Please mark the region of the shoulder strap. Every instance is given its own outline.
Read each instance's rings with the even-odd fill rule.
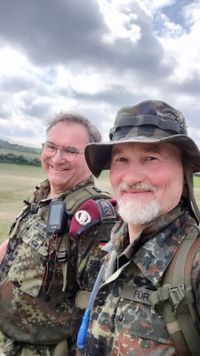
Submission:
[[[68,214],[73,215],[80,205],[89,199],[104,199],[111,199],[111,197],[109,193],[108,192],[104,192],[98,189],[97,187],[93,186],[85,186],[87,187],[83,187],[71,193],[64,199],[66,204],[66,210]]]
[[[65,196],[66,195],[62,195],[66,205],[66,209],[67,215],[68,213],[70,217],[69,222],[69,229],[70,237],[72,234],[73,226],[72,221],[73,223],[73,216],[80,206],[88,200],[91,199],[107,199],[107,200],[111,199],[111,197],[109,193],[105,192],[103,192],[96,187],[92,185],[87,185],[89,186],[82,187],[79,189],[71,192]],[[67,274],[68,262],[66,261],[67,262],[63,264],[63,291],[65,290],[67,283]],[[67,254],[69,257],[70,251],[70,244],[68,239],[67,250]],[[100,206],[103,204],[98,204],[99,211],[101,216],[101,211]],[[80,294],[79,297],[83,298],[83,295]],[[106,222],[106,217],[104,218],[105,222]],[[62,255],[62,250],[61,253]],[[77,300],[76,303],[77,305]]]
[[[200,238],[198,238],[199,232],[198,228],[194,225],[192,225],[186,238],[182,241],[170,265],[165,274],[161,287],[149,297],[149,301],[157,311],[159,313],[163,316],[166,322],[166,326],[170,335],[171,336],[178,355],[199,355],[200,345],[199,339],[200,335],[200,330],[198,326],[198,318],[194,303],[195,303],[192,288],[191,274],[194,257],[198,248],[200,247]]]

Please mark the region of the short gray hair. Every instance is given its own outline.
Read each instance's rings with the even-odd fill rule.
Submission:
[[[85,127],[87,129],[89,137],[89,143],[95,142],[99,142],[103,139],[100,132],[97,128],[90,120],[83,116],[77,113],[66,112],[62,112],[58,114],[53,118],[54,119],[49,120],[46,131],[48,133],[50,129],[56,125],[61,122],[70,123],[78,123]]]

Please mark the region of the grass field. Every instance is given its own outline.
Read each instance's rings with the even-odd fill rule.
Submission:
[[[1,206],[0,215],[0,241],[4,240],[7,236],[8,230],[11,223],[23,205],[23,200],[29,197],[34,186],[39,183],[41,179],[44,175],[41,168],[37,167],[15,165],[13,164],[6,164],[0,163],[0,208]]]
[[[8,164],[0,163],[0,230],[0,242],[7,238],[9,229],[9,227],[16,216],[23,206],[23,200],[29,198],[34,188],[45,176],[41,168],[40,167],[24,166],[12,164]],[[103,172],[103,173],[100,177],[96,182],[97,186],[111,192],[107,173]],[[195,193],[200,206],[200,177],[195,177]]]

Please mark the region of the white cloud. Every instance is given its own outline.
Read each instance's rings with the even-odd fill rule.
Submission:
[[[103,37],[103,40],[108,43],[112,44],[115,40],[120,39],[127,39],[134,43],[138,41],[141,36],[140,27],[133,22],[137,20],[137,14],[130,12],[132,11],[127,11],[128,7],[129,1],[124,2],[116,0],[111,2],[106,0],[98,1],[100,8],[100,10],[103,14],[105,22],[109,30]],[[120,13],[120,9],[122,5],[126,11]]]
[[[4,47],[0,48],[0,73],[1,77],[5,72],[7,76],[19,75],[23,73],[23,69],[24,67],[28,67],[28,62],[26,58],[23,54],[18,51],[13,49],[6,46],[7,47]]]
[[[65,1],[44,0],[39,2],[21,0],[12,3],[12,12],[10,1],[1,1],[0,26],[0,134],[27,143],[39,144],[44,140],[46,120],[61,111],[77,111],[89,117],[102,131],[103,137],[108,138],[108,133],[117,111],[121,106],[129,105],[145,99],[161,99],[180,109],[188,119],[191,135],[199,141],[200,126],[199,121],[200,109],[199,105],[200,73],[199,61],[200,55],[200,1],[158,0],[87,0],[75,0],[66,5]]]
[[[186,21],[188,25],[198,24],[198,23],[200,19],[200,1],[198,0],[193,2],[192,2],[183,8],[183,12],[185,20]]]

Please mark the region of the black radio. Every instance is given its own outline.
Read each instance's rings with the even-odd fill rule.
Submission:
[[[64,232],[66,231],[68,221],[68,217],[69,217],[66,211],[66,209],[65,202],[61,199],[55,199],[50,202],[49,206],[47,224],[47,232],[50,234],[56,234],[60,235]]]

